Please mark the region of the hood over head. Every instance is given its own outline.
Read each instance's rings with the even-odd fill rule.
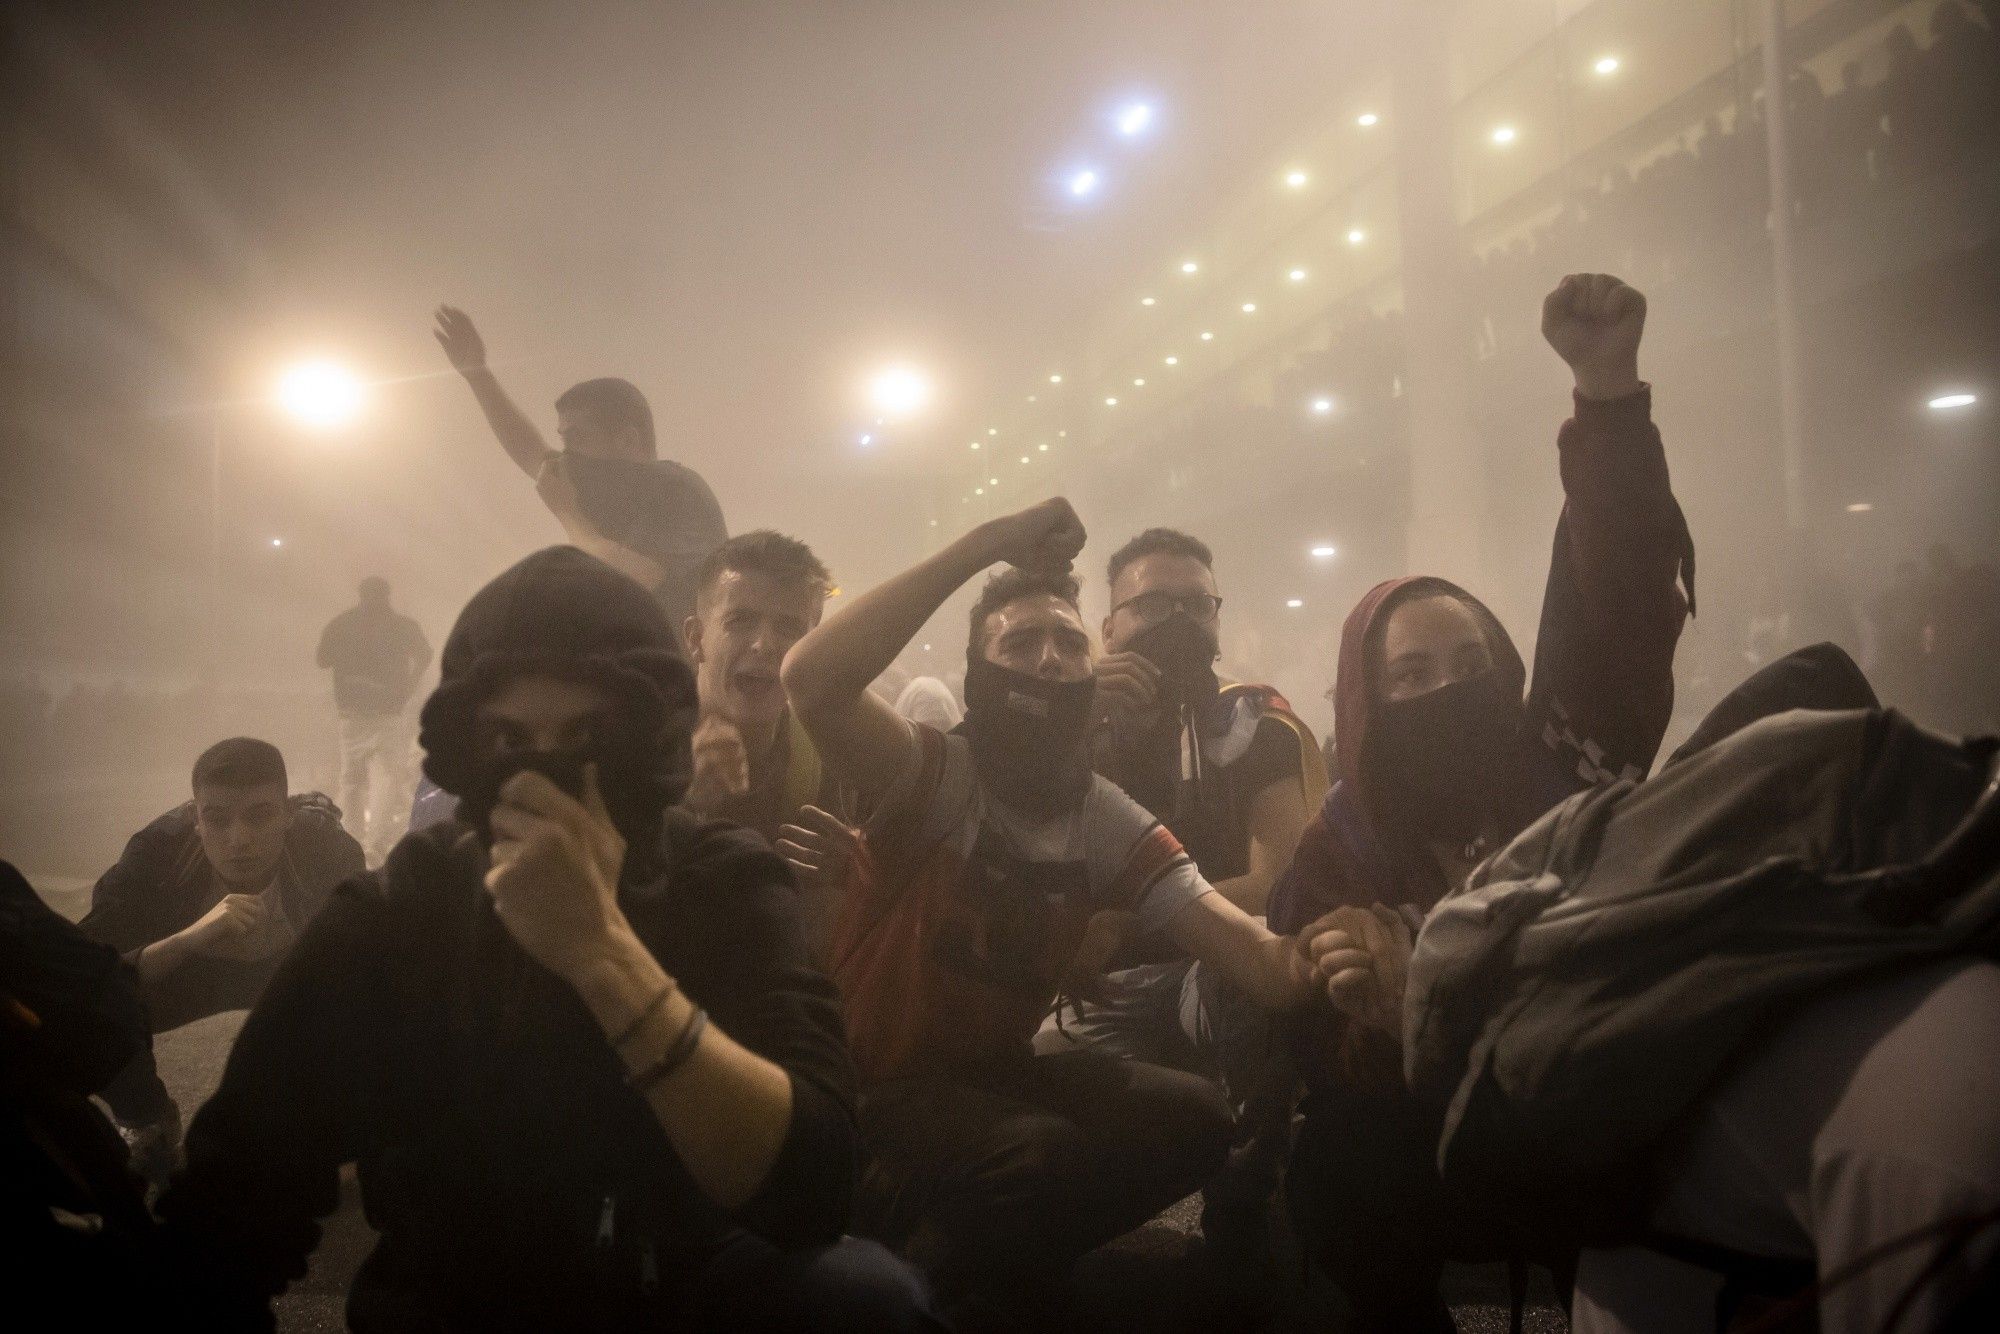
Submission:
[[[1514,699],[1522,698],[1526,687],[1526,669],[1522,657],[1496,616],[1479,600],[1454,583],[1436,576],[1406,576],[1378,583],[1357,602],[1343,625],[1334,686],[1336,775],[1373,819],[1380,823],[1376,802],[1381,790],[1379,759],[1370,752],[1370,736],[1381,707],[1376,686],[1381,646],[1389,615],[1407,600],[1449,595],[1469,607],[1484,627],[1495,670]]]
[[[485,766],[477,751],[473,724],[480,704],[505,680],[534,672],[605,688],[629,714],[620,730],[618,753],[599,757],[606,779],[606,798],[616,815],[622,808],[658,814],[681,798],[691,770],[690,737],[698,713],[694,676],[657,601],[636,582],[576,548],[561,545],[536,552],[496,577],[468,601],[446,641],[440,659],[441,680],[419,715],[424,773],[446,791],[462,798],[480,785]],[[647,831],[625,829],[628,842]]]

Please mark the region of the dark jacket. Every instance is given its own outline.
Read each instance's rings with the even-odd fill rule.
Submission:
[[[202,851],[192,801],[176,806],[130,838],[120,858],[94,885],[90,910],[80,924],[84,932],[130,958],[145,947],[191,926],[225,896]],[[279,900],[294,931],[302,931],[323,907],[336,884],[365,870],[364,850],[342,827],[340,810],[322,794],[315,792],[290,797],[294,815],[278,877]],[[256,961],[191,960],[152,998],[152,1031],[163,1032],[209,1014],[250,1007],[277,966],[276,958]]]
[[[844,1229],[857,1159],[851,1074],[832,986],[808,961],[788,870],[744,832],[670,812],[652,874],[621,886],[621,904],[644,943],[720,1030],[791,1075],[795,1099],[790,1133],[759,1195],[732,1215],[711,1204],[691,1180],[643,1098],[625,1087],[621,1062],[574,990],[523,953],[492,913],[483,885],[484,851],[455,821],[404,839],[383,870],[344,885],[301,940],[244,1026],[219,1090],[190,1126],[187,1169],[160,1203],[177,1255],[198,1283],[197,1310],[223,1328],[271,1328],[267,1302],[302,1274],[321,1219],[337,1205],[339,1166],[358,1159],[367,1217],[382,1237],[350,1290],[349,1320],[355,1330],[654,1327],[681,1294],[674,1287],[740,1227],[785,1247],[830,1243]]]
[[[830,1243],[843,1231],[857,1167],[852,1078],[833,986],[810,962],[789,869],[750,833],[666,809],[684,790],[695,701],[692,677],[657,605],[637,584],[573,548],[548,548],[511,567],[468,601],[442,652],[440,684],[421,712],[427,771],[443,790],[465,797],[485,767],[475,719],[487,692],[525,671],[593,681],[618,700],[619,726],[598,752],[609,806],[627,843],[618,900],[636,935],[721,1032],[787,1071],[794,1091],[790,1132],[758,1196],[727,1214],[700,1191],[580,996],[518,946],[490,907],[484,846],[457,818],[405,837],[380,872],[348,881],[296,946],[243,1028],[219,1090],[189,1128],[188,1167],[159,1205],[180,1263],[194,1287],[190,1316],[223,1328],[270,1328],[269,1299],[302,1274],[322,1217],[336,1206],[340,1165],[358,1161],[364,1204],[381,1240],[350,1289],[348,1318],[354,1330],[657,1329],[668,1322],[693,1273],[741,1228],[783,1247]]]
[[[1294,862],[1273,888],[1269,920],[1274,931],[1293,933],[1336,906],[1382,904],[1428,911],[1450,889],[1418,843],[1379,800],[1370,743],[1380,693],[1372,677],[1382,625],[1400,599],[1425,590],[1453,592],[1485,621],[1496,666],[1527,701],[1500,792],[1501,835],[1509,838],[1567,795],[1600,782],[1641,777],[1650,767],[1673,712],[1672,656],[1693,592],[1693,544],[1671,489],[1663,446],[1651,419],[1649,388],[1620,399],[1600,402],[1577,395],[1575,416],[1562,426],[1557,445],[1566,502],[1556,528],[1531,684],[1518,650],[1489,609],[1443,580],[1406,578],[1385,582],[1367,593],[1344,623],[1335,690],[1337,780],[1302,837]],[[1325,1082],[1344,1064],[1345,1027],[1327,1006],[1317,1006],[1302,1024],[1307,1083]]]
[[[151,1226],[122,1142],[89,1100],[147,1044],[145,1017],[133,975],[112,949],[90,939],[44,904],[14,867],[0,861],[0,1183],[0,1234],[7,1248],[8,1301],[16,1313],[59,1309],[76,1328],[137,1328],[156,1293],[147,1264]],[[95,1228],[65,1224],[51,1209],[59,1209],[72,1219],[96,1219]]]

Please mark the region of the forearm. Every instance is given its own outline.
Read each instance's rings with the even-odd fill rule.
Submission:
[[[1310,993],[1310,968],[1304,963],[1295,938],[1275,936],[1264,924],[1215,894],[1196,899],[1169,921],[1166,931],[1172,941],[1207,966],[1217,970],[1262,1008],[1279,1012],[1302,1003]]]
[[[720,1208],[737,1209],[753,1198],[764,1183],[790,1131],[793,1097],[790,1077],[783,1069],[746,1049],[711,1024],[686,1062],[645,1089],[648,1104],[694,1181]],[[687,1029],[696,1009],[637,938],[626,933],[571,981],[610,1042],[627,1035],[617,1052],[629,1071],[638,1074],[651,1068]],[[664,989],[672,991],[663,1005],[654,1005]]]
[[[965,535],[939,553],[857,598],[850,606],[806,635],[789,653],[784,666],[785,685],[794,705],[803,715],[857,698],[887,669],[951,594],[997,559],[988,531],[984,526]]]
[[[652,560],[606,537],[578,512],[556,514],[572,544],[650,590],[657,588],[664,577],[664,569]]]
[[[532,478],[536,476],[552,451],[537,428],[517,406],[488,369],[483,367],[463,374],[496,437],[511,459]]]
[[[1262,917],[1265,913],[1275,874],[1265,868],[1254,867],[1243,875],[1214,883],[1213,888],[1245,913],[1254,917]]]
[[[180,969],[194,952],[193,942],[187,932],[183,931],[143,947],[129,957],[137,975],[141,992],[150,1002],[155,988]]]

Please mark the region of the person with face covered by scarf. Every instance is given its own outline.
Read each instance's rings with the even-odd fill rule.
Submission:
[[[1210,888],[1167,827],[1091,769],[1096,681],[1070,567],[1085,534],[1069,503],[1058,498],[984,525],[854,603],[799,641],[782,669],[790,703],[821,752],[871,811],[834,935],[833,963],[863,1084],[860,1123],[873,1162],[862,1187],[861,1226],[925,1268],[944,1300],[972,1321],[1042,1329],[1072,1262],[1197,1188],[1220,1167],[1231,1134],[1228,1106],[1208,1079],[1087,1050],[1037,1056],[1030,1039],[1059,996],[1093,986],[1099,940],[1156,932],[1274,1010],[1304,1001],[1303,954]],[[955,590],[1000,561],[1015,567],[989,580],[971,613],[964,722],[949,735],[909,722],[867,688]]]
[[[1098,722],[1093,741],[1096,769],[1163,821],[1217,891],[1252,915],[1262,915],[1270,886],[1291,859],[1301,832],[1327,787],[1315,736],[1271,687],[1222,681],[1217,674],[1222,600],[1208,545],[1182,532],[1154,527],[1125,543],[1108,561],[1110,609],[1101,626],[1106,653],[1095,662]],[[1270,1060],[1273,1049],[1265,1013],[1181,953],[1135,941],[1122,949],[1098,984],[1098,1001],[1045,1023],[1036,1045],[1047,1052],[1085,1046],[1107,1054],[1160,1063],[1219,1078],[1238,1117],[1237,1143],[1225,1172],[1204,1189],[1203,1232],[1212,1250],[1226,1255],[1246,1291],[1272,1292],[1267,1206],[1282,1172],[1290,1122],[1289,1073]]]
[[[443,652],[441,682],[421,714],[426,774],[458,800],[456,818],[404,838],[382,870],[346,882],[304,934],[246,1022],[218,1091],[189,1129],[188,1166],[159,1204],[190,1325],[270,1329],[269,1300],[301,1273],[346,1162],[358,1162],[365,1208],[381,1239],[350,1289],[347,1317],[354,1330],[934,1329],[919,1278],[877,1245],[842,1238],[858,1163],[851,1076],[832,986],[810,963],[785,864],[750,834],[672,808],[688,782],[695,685],[658,604],[636,583],[574,548],[548,548],[499,576],[467,604]]]
[[[1646,774],[1673,711],[1673,650],[1693,599],[1693,552],[1636,360],[1647,307],[1641,294],[1608,274],[1566,276],[1543,303],[1542,332],[1575,374],[1575,414],[1557,437],[1565,504],[1557,525],[1531,683],[1521,656],[1493,613],[1458,585],[1431,576],[1389,580],[1366,593],[1344,623],[1335,685],[1337,778],[1270,898],[1270,921],[1278,931],[1332,918],[1332,929],[1306,929],[1324,997],[1296,1020],[1298,1053],[1307,1096],[1286,1190],[1303,1242],[1345,1292],[1363,1330],[1446,1331],[1453,1326],[1435,1288],[1442,1260],[1508,1258],[1504,1232],[1447,1195],[1433,1165],[1443,1109],[1419,1105],[1401,1081],[1402,987],[1413,934],[1427,912],[1478,863],[1564,797],[1600,782]]]

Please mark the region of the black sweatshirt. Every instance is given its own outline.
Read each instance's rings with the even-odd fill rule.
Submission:
[[[620,902],[641,939],[716,1027],[791,1075],[795,1100],[789,1134],[761,1192],[733,1215],[711,1203],[689,1176],[643,1098],[623,1086],[623,1066],[574,990],[521,951],[495,917],[482,884],[485,856],[456,821],[405,838],[383,870],[346,882],[295,947],[245,1024],[217,1093],[191,1124],[187,1167],[160,1204],[176,1256],[190,1280],[189,1314],[213,1328],[270,1328],[269,1299],[302,1274],[322,1218],[336,1207],[339,1165],[358,1160],[365,1207],[382,1238],[349,1293],[353,1329],[658,1328],[691,1274],[738,1228],[787,1248],[831,1243],[844,1229],[857,1167],[852,1075],[832,986],[809,961],[788,869],[752,835],[671,811],[650,870],[627,871]]]

